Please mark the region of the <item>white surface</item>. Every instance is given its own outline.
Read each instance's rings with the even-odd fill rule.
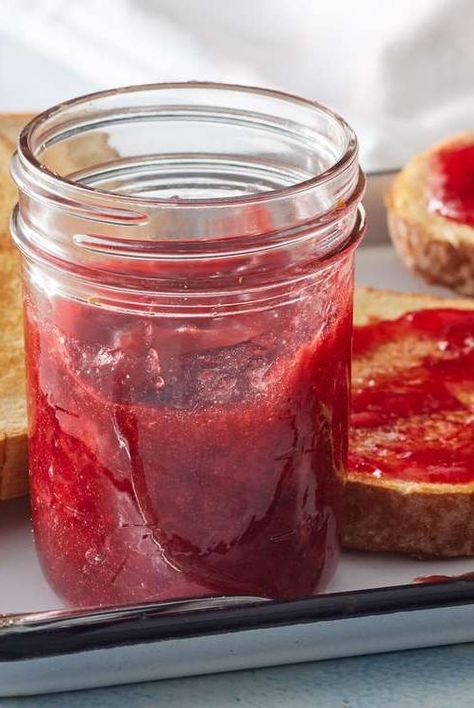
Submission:
[[[474,122],[474,94],[472,90],[474,47],[472,40],[474,5],[471,0],[399,0],[395,2],[336,0],[329,2],[309,0],[240,0],[234,3],[211,0],[48,0],[0,0],[0,110],[44,109],[52,104],[85,92],[132,83],[202,79],[256,84],[293,92],[328,104],[350,120],[360,137],[362,160],[367,170],[399,166],[415,152],[456,131],[471,129]]]
[[[0,509],[0,565],[1,571],[0,594],[0,614],[41,610],[50,610],[60,608],[61,604],[47,584],[42,574],[34,548],[31,525],[29,517],[29,506],[27,500],[22,499],[9,502],[2,502]]]
[[[3,571],[0,586],[0,614],[31,612],[59,609],[64,606],[49,588],[41,572],[34,549],[28,512],[28,506],[24,499],[3,504],[0,520],[0,567]],[[419,561],[401,556],[358,552],[344,551],[337,572],[326,592],[338,592],[413,583],[416,577],[436,574],[447,575],[455,575],[474,570],[474,559],[467,559],[440,561]]]
[[[407,271],[390,246],[384,245],[361,247],[356,256],[356,285],[361,285],[407,292],[417,292],[443,296],[454,297],[453,292],[443,287],[428,286],[422,281]]]

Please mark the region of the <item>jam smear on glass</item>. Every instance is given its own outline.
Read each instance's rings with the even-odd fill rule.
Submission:
[[[428,181],[429,208],[444,217],[464,225],[474,226],[474,144],[459,144],[437,150],[431,157],[430,171]]]
[[[474,481],[474,312],[452,309],[428,309],[406,314],[394,321],[382,321],[354,328],[354,357],[369,355],[372,350],[392,341],[411,341],[415,353],[422,342],[428,353],[405,368],[396,366],[391,372],[376,373],[359,385],[355,384],[352,396],[351,431],[349,471],[369,475],[375,478],[391,478],[417,482],[458,484]]]

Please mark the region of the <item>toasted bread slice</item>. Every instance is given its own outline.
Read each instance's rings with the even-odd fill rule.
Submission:
[[[9,164],[18,133],[31,116],[23,114],[0,116],[0,327],[1,336],[0,345],[0,500],[23,495],[27,492],[27,429],[26,416],[21,289],[20,256],[11,240],[9,229],[10,214],[17,197],[17,190],[9,175]]]
[[[392,420],[383,426],[351,429],[349,468],[346,491],[346,524],[344,534],[344,545],[356,549],[405,553],[418,557],[445,557],[474,555],[474,468],[471,483],[454,484],[413,481],[410,476],[393,478],[360,472],[351,461],[361,452],[379,450],[383,462],[385,440],[391,441],[400,430]],[[403,336],[353,356],[353,395],[378,378],[388,376],[401,376],[403,372],[431,353],[432,344],[422,339]],[[380,321],[395,320],[406,313],[435,308],[474,309],[474,300],[452,299],[361,289],[356,293],[354,322],[357,327]],[[448,438],[448,420],[436,420],[436,416],[428,414],[411,419],[411,431],[414,426],[421,440],[425,435],[428,447],[434,430],[438,440]],[[466,405],[461,414],[466,422],[465,434],[467,442],[474,447],[471,425],[474,413],[473,387],[458,393]],[[466,372],[470,377],[474,380],[474,372]]]
[[[20,130],[34,116],[27,114],[0,115],[0,331],[1,335],[0,344],[0,500],[27,494],[27,433],[21,287],[21,259],[17,249],[12,242],[9,231],[10,214],[17,199],[17,190],[9,174],[9,164]],[[97,159],[113,159],[117,157],[116,151],[108,145],[107,133],[98,132],[86,138],[79,136],[65,144],[59,144],[50,156],[50,168],[62,174],[69,174],[91,164]]]
[[[464,144],[474,144],[474,133],[462,133],[438,144],[421,154],[414,157],[396,177],[386,199],[388,224],[393,243],[408,268],[429,283],[442,285],[468,296],[474,296],[474,227],[454,221],[430,210],[427,186],[432,155],[439,149]]]

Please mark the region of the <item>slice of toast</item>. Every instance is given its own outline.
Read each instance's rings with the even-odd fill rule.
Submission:
[[[453,221],[429,209],[430,194],[427,188],[432,157],[438,150],[460,145],[474,144],[474,133],[467,132],[452,137],[415,156],[396,177],[386,199],[388,226],[394,244],[406,266],[429,283],[442,285],[452,289],[463,295],[474,296],[474,226]]]
[[[23,495],[27,492],[27,427],[26,418],[21,287],[20,255],[11,240],[9,229],[10,213],[17,199],[17,190],[9,175],[9,162],[14,149],[18,133],[31,116],[23,114],[0,116],[0,327],[1,336],[0,345],[0,500]]]
[[[9,226],[10,215],[17,198],[17,189],[9,174],[9,166],[19,132],[33,116],[28,114],[0,114],[0,331],[1,335],[0,344],[0,500],[21,496],[27,493],[27,432],[21,286],[21,256],[10,238]],[[117,156],[116,150],[109,146],[107,133],[98,131],[89,137],[78,136],[67,143],[57,145],[50,155],[50,168],[66,175],[100,160],[114,160]]]
[[[461,453],[451,441],[461,439],[471,458],[474,451],[474,367],[466,368],[466,381],[461,388],[449,382],[450,392],[462,403],[447,406],[455,411],[431,413],[429,394],[421,404],[425,409],[422,415],[416,413],[401,420],[394,412],[401,399],[384,399],[383,404],[388,408],[387,417],[375,425],[370,418],[374,412],[373,398],[368,398],[362,415],[357,405],[368,390],[380,382],[393,381],[396,395],[407,395],[402,385],[406,371],[418,372],[417,366],[423,361],[436,362],[431,375],[438,378],[433,385],[444,387],[447,381],[437,371],[438,361],[447,361],[453,354],[449,347],[443,352],[444,344],[401,329],[399,336],[390,336],[380,343],[369,341],[372,328],[365,326],[382,321],[396,320],[408,313],[432,309],[474,310],[474,300],[451,299],[362,289],[356,293],[353,369],[353,425],[351,429],[349,466],[346,491],[346,524],[344,534],[344,546],[358,549],[404,553],[419,557],[448,557],[474,554],[474,467],[471,482],[449,483],[449,470],[444,469],[444,479],[435,483],[411,475],[409,461],[413,435],[417,446],[428,453],[441,445],[452,452],[453,469]],[[394,478],[383,471],[389,468],[392,452],[398,446],[397,466],[400,474]],[[370,345],[357,348],[358,339],[363,334]],[[458,313],[472,327],[474,317]],[[462,438],[451,437],[453,423]],[[361,458],[371,461],[366,470],[360,463]],[[467,346],[472,347],[474,339],[466,338]],[[429,463],[436,465],[436,458]],[[356,415],[358,424],[354,425]]]

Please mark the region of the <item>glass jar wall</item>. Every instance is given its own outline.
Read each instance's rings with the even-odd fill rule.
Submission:
[[[39,116],[23,130],[12,168],[21,195],[11,225],[24,259],[25,319],[30,427],[30,473],[35,540],[44,571],[54,589],[73,605],[92,606],[218,594],[289,598],[312,594],[322,587],[336,566],[340,528],[340,501],[347,451],[354,250],[365,228],[359,204],[363,188],[354,134],[342,119],[319,105],[279,93],[241,87],[195,83],[136,87],[91,95],[63,104]]]

